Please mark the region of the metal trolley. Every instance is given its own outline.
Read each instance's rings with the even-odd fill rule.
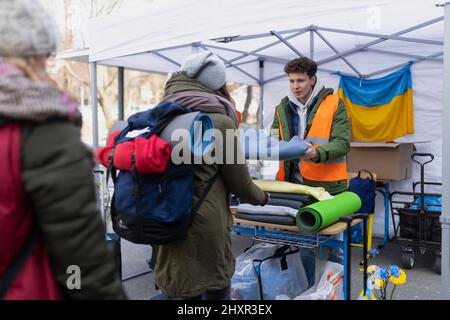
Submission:
[[[405,269],[412,269],[415,265],[415,251],[418,249],[421,255],[425,254],[429,249],[434,249],[435,257],[433,265],[433,270],[440,274],[441,268],[441,228],[439,220],[441,212],[441,207],[440,203],[428,203],[425,199],[436,199],[442,196],[438,193],[431,193],[425,192],[425,187],[437,187],[443,185],[439,182],[429,182],[425,181],[425,166],[434,160],[434,156],[429,153],[414,153],[411,158],[416,163],[420,166],[421,172],[421,180],[412,183],[412,192],[404,192],[398,191],[390,193],[391,212],[394,230],[394,239],[399,240],[404,244],[401,249],[401,256],[402,264]],[[419,161],[415,158],[429,158],[429,161]],[[395,216],[399,216],[399,223],[396,225]]]
[[[364,243],[363,257],[367,257],[367,236],[366,232],[367,228],[367,215],[354,215],[352,216],[344,217],[337,223],[317,233],[301,233],[299,229],[295,226],[285,226],[234,218],[233,232],[239,234],[251,236],[254,241],[259,241],[278,244],[290,245],[303,248],[315,248],[322,245],[331,248],[342,248],[344,255],[344,299],[350,300],[351,284],[351,245],[350,240],[351,236],[350,232],[351,226],[363,221]],[[337,234],[343,232],[343,241],[333,239],[333,235]],[[367,271],[367,259],[363,258],[364,262],[364,270]],[[367,272],[364,272],[364,283],[367,283]]]

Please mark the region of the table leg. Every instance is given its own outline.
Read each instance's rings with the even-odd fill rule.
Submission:
[[[351,298],[347,296],[347,287],[350,287],[350,272],[349,274],[350,269],[351,259],[350,252],[351,248],[348,247],[350,247],[350,243],[347,231],[343,231],[343,238],[344,238],[343,242],[341,242],[344,258],[343,264],[344,268],[344,300],[348,300]]]

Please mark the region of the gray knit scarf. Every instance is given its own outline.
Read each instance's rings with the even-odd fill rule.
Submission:
[[[49,84],[44,82],[34,82],[26,76],[22,70],[14,65],[0,61],[0,117],[8,119],[21,121],[42,122],[52,119],[65,119],[77,125],[81,126],[81,115],[77,108],[77,104],[66,94],[53,87]]]
[[[181,91],[164,98],[162,102],[173,102],[178,103],[184,106],[188,109],[195,111],[199,111],[207,113],[219,113],[224,114],[230,117],[234,122],[237,126],[237,117],[234,105],[228,100],[218,95],[205,92],[195,91]]]

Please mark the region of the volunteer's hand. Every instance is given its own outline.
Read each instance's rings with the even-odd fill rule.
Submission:
[[[305,143],[307,147],[307,151],[306,149],[305,156],[302,158],[311,159],[316,159],[317,157],[317,152],[315,148],[311,143],[307,142],[305,142]]]
[[[267,192],[264,194],[266,195],[264,205],[263,206],[267,204],[269,202],[270,198],[270,194],[271,193]]]

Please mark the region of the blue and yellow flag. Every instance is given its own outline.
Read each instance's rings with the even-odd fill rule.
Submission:
[[[413,133],[414,129],[413,122],[413,104],[412,79],[410,65],[382,78],[377,79],[365,80],[349,76],[341,75],[340,83],[338,93],[339,97],[343,100],[347,108],[348,114],[352,121],[352,131],[354,140],[361,141],[391,141],[404,135]]]

